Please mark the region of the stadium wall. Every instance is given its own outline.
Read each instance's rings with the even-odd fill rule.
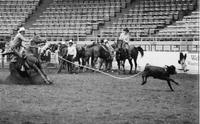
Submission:
[[[138,62],[138,70],[141,71],[142,71],[147,63],[151,64],[152,65],[164,67],[166,65],[174,65],[176,68],[178,73],[184,73],[182,70],[178,70],[181,69],[181,65],[179,63],[178,65],[179,55],[181,53],[177,52],[165,52],[149,51],[145,51],[143,57],[139,54],[137,62]],[[193,74],[199,74],[199,58],[200,58],[198,53],[193,53],[185,52],[187,55],[186,61],[187,67],[187,69],[189,69],[188,73],[187,71],[186,73]],[[58,63],[58,55],[52,54],[51,55],[51,63]],[[117,69],[117,63],[114,59],[113,66],[114,67],[112,68]],[[125,68],[128,70],[130,66],[129,65],[128,61],[126,61]],[[7,64],[9,63],[6,60],[8,59],[4,58],[4,63]],[[2,59],[0,56],[0,60]],[[2,62],[1,60],[0,63]]]
[[[151,64],[152,65],[163,67],[166,65],[174,65],[176,68],[177,69],[177,73],[184,73],[183,70],[178,70],[181,69],[181,65],[179,63],[178,65],[179,55],[181,53],[177,52],[160,52],[150,51],[146,51],[145,50],[143,58],[139,53],[138,60],[138,70],[141,71],[142,71],[147,63]],[[193,74],[198,74],[199,57],[198,53],[193,53],[183,52],[187,54],[186,62],[187,66],[187,70],[188,69],[190,70],[186,73]],[[52,54],[52,58],[54,58],[50,61],[54,63],[58,62],[57,57],[57,55]],[[113,69],[117,69],[117,63],[114,59],[113,65]],[[128,70],[130,66],[129,65],[128,61],[126,61],[125,68]]]
[[[178,73],[183,73],[183,71],[178,69],[181,69],[181,65],[178,63],[179,57],[180,52],[162,52],[146,51],[148,52],[144,52],[144,56],[143,57],[139,56],[138,60],[138,64],[140,68],[140,70],[144,70],[143,69],[147,63],[152,64],[150,65],[160,66],[162,67],[166,65],[174,65],[176,68]],[[185,52],[187,55],[186,61],[187,69],[189,69],[190,70],[186,73],[194,74],[198,74],[199,66],[199,57],[198,53],[191,53]]]

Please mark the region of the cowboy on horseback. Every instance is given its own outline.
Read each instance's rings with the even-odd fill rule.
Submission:
[[[123,42],[122,46],[120,47],[125,47],[128,55],[131,60],[131,58],[129,48],[129,43],[130,39],[129,32],[128,28],[124,28],[126,29],[123,29],[123,31],[120,35],[119,40],[122,40]]]
[[[38,58],[32,53],[31,52],[30,48],[28,47],[23,46],[22,43],[24,41],[29,43],[30,46],[30,40],[24,37],[25,33],[25,28],[23,27],[21,27],[18,31],[17,35],[15,36],[13,40],[10,41],[9,48],[10,46],[9,51],[7,51],[4,55],[12,53],[11,64],[19,63],[18,59],[23,61],[20,69],[22,72],[26,72],[32,68],[33,69],[39,73],[47,84],[51,84],[52,83],[48,78],[47,76],[43,71]],[[12,54],[13,53],[15,54]]]
[[[19,57],[24,58],[25,58],[25,55],[23,50],[22,41],[29,42],[30,40],[24,37],[25,33],[25,28],[23,27],[21,27],[18,31],[17,35],[13,38],[14,39],[10,41],[9,46],[9,51],[7,52],[13,52],[19,56]],[[11,58],[11,62],[17,62],[17,57],[13,55]]]

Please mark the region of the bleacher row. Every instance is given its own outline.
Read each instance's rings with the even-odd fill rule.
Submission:
[[[78,36],[85,37],[91,34],[93,30],[97,30],[99,25],[105,23],[105,21],[109,21],[111,17],[114,17],[116,13],[121,11],[122,8],[125,8],[128,3],[130,3],[130,0],[109,0],[105,1],[101,0],[100,1],[96,0],[92,1],[93,0],[70,0],[55,0],[43,13],[40,17],[27,32],[28,36],[29,35],[33,34],[33,32],[40,32],[42,36],[51,37],[49,36],[54,37],[59,36],[57,37],[75,36],[80,35]]]
[[[182,20],[178,21],[172,25],[167,26],[165,29],[160,30],[158,34],[156,36],[162,41],[166,41],[177,40],[177,37],[183,37],[184,39],[184,40],[188,41],[192,41],[194,39],[196,41],[200,40],[199,39],[198,36],[199,38],[199,21],[198,23],[199,19],[199,15],[200,13],[197,11],[193,11],[191,15],[187,16],[184,16],[184,18]]]
[[[113,21],[111,25],[101,29],[99,27],[109,21],[119,13],[120,13],[122,9],[126,9],[127,5],[130,4],[131,0],[54,0],[45,10],[31,27],[26,31],[26,35],[31,38],[34,32],[39,33],[43,37],[47,38],[47,40],[59,41],[64,40],[68,40],[68,37],[80,37],[85,38],[90,35],[92,35],[94,31],[98,31],[100,29],[100,33],[98,35],[105,38],[118,38],[121,32],[125,28],[129,28],[132,39],[142,38],[148,40],[149,37],[156,37],[157,40],[162,41],[175,41],[187,37],[185,40],[198,40],[199,28],[198,17],[199,13],[196,11],[194,11],[197,4],[197,0],[134,0],[131,8],[120,17]],[[26,22],[26,19],[30,17],[37,7],[40,1],[41,0],[0,0],[0,36],[9,36],[16,30]],[[188,16],[183,17],[187,12]]]
[[[18,29],[18,27],[22,25],[29,16],[35,10],[37,5],[38,5],[39,1],[40,0],[0,0],[0,32],[1,36],[9,36],[14,33],[13,32],[13,31]]]
[[[196,0],[140,0],[134,7],[129,10],[127,14],[124,14],[122,18],[120,18],[115,22],[112,23],[112,25],[102,30],[101,31],[101,36],[104,37],[115,37],[119,36],[122,29],[126,27],[130,29],[130,33],[131,37],[147,37],[152,36],[167,25],[171,24],[172,22],[177,20],[180,18],[184,11],[191,11],[193,10],[196,3]]]

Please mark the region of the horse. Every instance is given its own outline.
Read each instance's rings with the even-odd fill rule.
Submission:
[[[44,72],[40,63],[39,59],[33,55],[29,54],[27,54],[29,52],[26,52],[26,58],[18,54],[17,52],[13,51],[12,52],[8,52],[3,54],[3,56],[7,55],[11,55],[16,56],[16,62],[10,62],[9,66],[10,74],[9,78],[7,78],[7,79],[11,80],[12,78],[12,82],[17,82],[17,84],[48,84],[52,84],[52,83]],[[38,73],[39,75],[41,79],[38,79]],[[35,74],[33,74],[33,71],[37,73]],[[43,81],[40,80],[42,79]],[[6,81],[9,82],[8,80]],[[29,50],[28,48],[27,50]],[[43,82],[45,83],[42,83]]]
[[[137,61],[138,53],[140,53],[143,58],[144,53],[143,49],[139,46],[140,47],[136,47],[133,45],[129,45],[129,47],[130,48],[126,49],[124,44],[122,40],[117,40],[117,42],[115,42],[115,43],[111,45],[116,51],[116,59],[118,67],[118,72],[119,74],[121,69],[120,66],[122,64],[124,75],[125,73],[125,65],[126,59],[128,59],[130,66],[129,74],[133,73],[132,72],[133,65],[132,60],[132,59],[134,60],[135,68],[135,74],[137,70]],[[128,53],[127,51],[128,49]]]
[[[0,44],[0,48],[2,53],[6,50],[5,49],[6,42],[2,42],[1,40]]]
[[[102,61],[103,62],[107,63],[106,64],[106,69],[108,68],[108,64],[113,62],[111,61],[113,60],[109,50],[108,51],[108,47],[107,49],[106,46],[101,45],[93,43],[89,45],[85,45],[85,63],[86,61],[88,66],[89,64],[89,60],[91,57],[91,65],[94,69],[97,62],[97,61],[99,57]],[[101,67],[102,63],[100,63],[99,70]]]

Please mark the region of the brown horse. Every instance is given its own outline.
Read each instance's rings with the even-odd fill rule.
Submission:
[[[5,48],[6,42],[4,42],[0,41],[0,49],[2,50],[2,54],[4,52]]]
[[[91,65],[94,69],[97,62],[98,58],[103,59],[101,60],[105,62],[107,67],[106,68],[107,70],[109,63],[112,63],[112,57],[109,51],[106,47],[106,46],[101,45],[93,43],[93,44],[85,46],[85,63],[86,61],[88,66],[89,64],[89,60],[91,57]],[[100,65],[101,67],[101,62]],[[101,68],[100,66],[99,68]]]
[[[39,59],[33,55],[30,55],[26,54],[26,57],[23,57],[16,52],[14,51],[12,52],[8,52],[3,54],[4,56],[7,55],[12,55],[16,56],[17,61],[15,62],[10,62],[9,67],[10,71],[10,75],[6,82],[12,81],[13,83],[22,84],[52,84],[52,83],[48,78],[46,74],[44,72],[40,63]]]
[[[143,49],[139,46],[140,47],[135,47],[134,45],[130,45],[128,50],[127,48],[126,50],[126,48],[123,41],[119,40],[117,42],[111,45],[116,51],[116,59],[118,67],[119,74],[120,72],[120,65],[122,64],[124,74],[125,72],[125,65],[126,59],[128,59],[130,66],[129,74],[133,73],[132,72],[133,64],[132,62],[132,58],[134,60],[135,68],[135,74],[137,70],[137,59],[139,51],[140,53],[143,58],[144,53]]]

